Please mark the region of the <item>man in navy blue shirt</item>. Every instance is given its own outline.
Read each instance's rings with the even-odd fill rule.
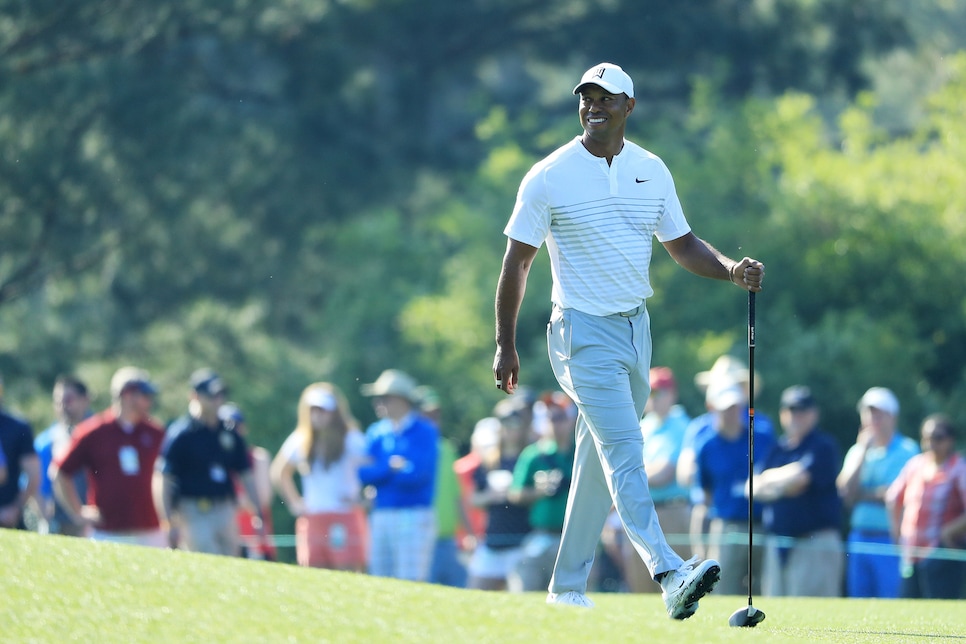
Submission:
[[[200,369],[192,374],[188,414],[176,420],[169,426],[159,465],[162,471],[161,494],[159,513],[169,522],[169,545],[174,548],[180,545],[192,551],[235,556],[241,554],[236,511],[237,504],[234,477],[239,477],[250,498],[258,498],[246,442],[233,426],[225,423],[218,413],[227,393],[227,388],[218,374],[208,369]]]
[[[836,479],[841,464],[840,451],[833,439],[818,428],[819,410],[811,391],[806,386],[793,386],[784,391],[781,398],[780,421],[784,434],[778,444],[764,460],[764,470],[755,477],[755,497],[766,503],[763,515],[765,529],[768,534],[763,572],[763,594],[773,596],[841,596],[845,552],[840,527],[842,507],[836,487]]]
[[[5,454],[7,465],[7,478],[0,486],[0,528],[11,528],[24,529],[24,508],[28,500],[32,498],[38,503],[39,471],[39,461],[33,445],[33,431],[29,424],[2,409],[2,376],[0,376],[0,448]],[[26,484],[21,488],[21,474],[25,474]]]

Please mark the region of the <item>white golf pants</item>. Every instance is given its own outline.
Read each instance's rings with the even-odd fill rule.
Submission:
[[[653,576],[680,567],[683,561],[666,542],[649,490],[643,460],[643,437],[639,424],[650,392],[648,380],[651,354],[649,318],[643,303],[635,313],[602,317],[555,307],[548,326],[548,347],[552,367],[561,389],[573,399],[578,407],[574,469],[560,545],[549,589],[552,593],[584,592],[602,529],[613,503],[630,541]]]

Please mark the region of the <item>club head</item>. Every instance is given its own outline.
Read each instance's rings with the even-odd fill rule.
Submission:
[[[754,627],[759,623],[765,619],[765,614],[761,611],[750,605],[734,612],[729,619],[729,625],[732,627]]]

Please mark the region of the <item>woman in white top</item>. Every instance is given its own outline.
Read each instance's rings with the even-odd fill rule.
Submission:
[[[295,429],[282,446],[272,463],[271,474],[273,483],[292,514],[296,517],[296,554],[299,565],[342,570],[365,571],[368,534],[358,470],[366,456],[364,439],[341,391],[332,384],[320,382],[309,386],[303,391],[298,404],[298,421]],[[296,471],[300,477],[301,492],[295,482]]]

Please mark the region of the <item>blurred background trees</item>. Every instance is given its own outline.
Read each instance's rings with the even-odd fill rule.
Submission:
[[[296,396],[309,381],[329,379],[344,389],[363,423],[373,416],[358,387],[389,367],[401,367],[442,394],[446,432],[461,441],[499,398],[491,383],[493,293],[505,242],[502,232],[521,177],[534,161],[580,132],[571,88],[582,70],[603,59],[621,63],[636,80],[638,100],[628,136],[666,159],[695,232],[732,256],[753,255],[768,263],[768,287],[759,299],[760,409],[775,414],[781,388],[800,381],[812,385],[823,403],[826,427],[848,445],[856,429],[855,401],[872,384],[893,387],[903,404],[903,430],[913,435],[923,414],[941,409],[966,422],[966,237],[966,56],[966,7],[939,0],[597,1],[423,0],[158,1],[0,0],[0,368],[6,379],[6,402],[41,428],[50,421],[49,390],[57,373],[74,371],[89,381],[105,405],[108,378],[116,367],[132,362],[149,368],[162,386],[157,415],[164,421],[183,411],[189,372],[206,365],[221,371],[249,416],[254,440],[274,451],[294,424]],[[680,376],[683,401],[693,415],[704,407],[690,377],[727,352],[745,356],[745,300],[740,291],[686,274],[659,250],[653,263],[655,362],[672,366]],[[524,383],[540,389],[555,387],[544,350],[550,279],[545,253],[541,253],[520,319]]]

